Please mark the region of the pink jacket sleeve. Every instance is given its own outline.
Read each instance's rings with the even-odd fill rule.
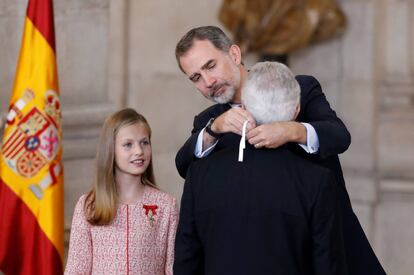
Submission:
[[[178,210],[177,203],[175,198],[173,198],[171,210],[169,220],[168,237],[167,250],[167,254],[165,268],[165,274],[168,275],[173,275],[174,252],[176,230],[178,222]]]
[[[91,233],[90,229],[91,225],[87,221],[84,214],[84,206],[86,195],[83,195],[78,201],[75,207],[72,222],[70,237],[69,249],[67,262],[65,271],[65,275],[86,274],[91,274],[92,270],[92,246]]]

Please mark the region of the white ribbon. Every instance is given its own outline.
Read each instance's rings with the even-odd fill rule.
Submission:
[[[242,130],[242,134],[239,146],[239,153],[238,160],[239,162],[243,162],[243,152],[245,148],[246,131],[248,120],[246,120],[243,124]]]

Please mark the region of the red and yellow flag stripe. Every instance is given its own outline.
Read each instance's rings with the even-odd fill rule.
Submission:
[[[52,0],[29,0],[24,26],[24,31],[14,86],[10,102],[10,108],[3,137],[0,162],[0,270],[8,274],[63,274],[63,243],[64,232],[63,199],[63,177],[61,137],[62,139],[60,104],[56,61],[55,40]]]

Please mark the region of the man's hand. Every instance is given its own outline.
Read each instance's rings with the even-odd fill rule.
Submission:
[[[232,132],[241,136],[242,132],[243,123],[247,120],[249,121],[246,128],[246,132],[256,127],[256,124],[254,119],[250,113],[244,109],[240,107],[233,107],[219,116],[215,119],[211,126],[211,130],[216,133],[225,133]],[[215,141],[216,143],[216,138],[210,135],[205,131],[203,135],[203,141],[202,150],[205,150],[211,146]]]
[[[292,121],[286,122],[276,122],[269,124],[261,125],[248,131],[246,137],[249,143],[253,145],[257,148],[265,147],[266,148],[276,148],[285,144],[289,142],[296,142],[302,144],[307,144],[307,136],[306,127],[300,123]]]
[[[249,112],[244,109],[240,107],[233,107],[216,118],[211,126],[212,130],[217,133],[225,133],[232,132],[241,136],[242,132],[243,123],[247,120],[249,121],[247,125],[246,132],[256,127],[255,120]]]

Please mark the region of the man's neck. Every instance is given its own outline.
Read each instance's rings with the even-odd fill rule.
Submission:
[[[232,101],[231,104],[241,104],[242,89],[244,84],[244,82],[247,77],[248,72],[247,71],[243,65],[241,65],[240,68],[240,83],[239,88],[238,88]]]

